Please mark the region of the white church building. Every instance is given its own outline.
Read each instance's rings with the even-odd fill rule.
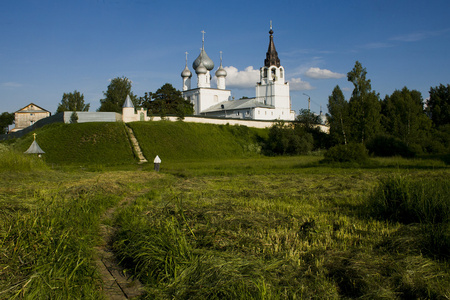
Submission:
[[[185,100],[189,100],[194,106],[194,114],[197,115],[222,118],[230,118],[260,120],[282,120],[291,121],[295,119],[295,113],[291,108],[291,104],[289,84],[286,80],[285,75],[285,70],[280,63],[273,39],[273,31],[271,26],[269,31],[270,37],[269,45],[264,62],[264,66],[260,68],[260,81],[256,83],[256,94],[254,98],[250,98],[235,100],[231,100],[231,91],[226,89],[226,79],[227,73],[222,64],[222,56],[220,59],[220,65],[215,73],[217,85],[216,88],[211,87],[211,72],[214,68],[214,62],[207,56],[204,46],[204,34],[202,40],[202,47],[199,55],[194,61],[192,66],[197,76],[197,86],[191,89],[192,72],[189,70],[186,57],[186,65],[181,74],[182,80],[182,94]]]

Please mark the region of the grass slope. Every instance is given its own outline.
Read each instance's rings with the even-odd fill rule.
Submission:
[[[45,151],[44,160],[49,163],[64,164],[89,164],[110,165],[127,164],[136,162],[123,123],[98,123],[64,124],[58,123],[49,125],[37,130],[37,141],[41,148]],[[21,152],[26,151],[33,141],[33,134],[29,134],[14,143],[13,148]]]
[[[251,157],[258,156],[261,150],[259,142],[267,136],[267,130],[250,128],[243,126],[217,125],[162,121],[164,122],[134,122],[126,125],[118,122],[110,123],[52,124],[36,130],[38,143],[45,152],[43,158],[45,162],[66,165],[81,164],[98,165],[121,165],[137,163],[125,129],[127,125],[132,128],[146,158],[151,162],[156,155],[160,156],[164,163],[190,160],[195,161],[207,159],[225,159]],[[22,153],[27,150],[34,138],[31,133],[13,142],[11,148]]]
[[[135,122],[127,124],[133,129],[134,133],[140,144],[142,150],[147,159],[152,160],[158,154],[163,161],[217,159],[255,156],[260,152],[260,148],[258,144],[258,139],[267,134],[267,130],[261,130],[240,126],[218,125],[203,124],[179,122]]]

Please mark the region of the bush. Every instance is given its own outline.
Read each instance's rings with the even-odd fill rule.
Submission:
[[[364,145],[362,144],[351,143],[346,145],[338,145],[331,148],[324,154],[324,162],[363,162],[368,159],[368,152]]]
[[[275,124],[270,128],[269,133],[268,141],[267,141],[265,149],[268,154],[283,155],[294,155],[303,154],[307,153],[312,150],[314,146],[314,142],[313,135],[303,130],[297,130],[284,124],[285,123],[280,122],[280,123]]]
[[[373,154],[377,156],[387,157],[390,156],[395,156],[399,155],[403,157],[414,157],[417,153],[410,147],[404,142],[398,138],[392,136],[386,135],[377,135],[367,143],[367,148],[370,154]]]

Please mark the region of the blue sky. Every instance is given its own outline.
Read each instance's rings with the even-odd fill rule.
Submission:
[[[321,105],[325,113],[329,95],[338,84],[348,100],[353,88],[346,76],[357,60],[365,67],[373,88],[382,97],[404,87],[420,91],[425,100],[431,86],[450,83],[450,0],[408,1],[363,0],[353,1],[318,0],[306,1],[234,1],[90,0],[0,0],[0,113],[4,111],[13,112],[32,102],[54,113],[63,94],[77,90],[84,94],[85,102],[91,104],[91,112],[96,110],[111,78],[126,76],[132,81],[132,92],[138,96],[143,96],[145,92],[154,91],[167,82],[181,90],[181,74],[185,64],[185,51],[189,52],[188,65],[192,72],[192,63],[199,54],[202,42],[201,30],[205,31],[205,50],[215,64],[214,73],[219,64],[219,51],[223,51],[223,64],[228,72],[227,87],[236,99],[242,96],[253,97],[259,68],[263,65],[269,41],[269,24],[272,19],[275,45],[291,86],[292,110],[307,108],[307,93],[311,98],[311,109],[318,113]]]

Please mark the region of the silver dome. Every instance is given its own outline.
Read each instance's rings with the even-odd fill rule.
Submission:
[[[225,77],[227,76],[227,72],[226,71],[222,66],[222,64],[215,73],[216,78],[217,77],[221,77],[219,76]]]
[[[205,66],[203,62],[201,61],[199,65],[195,70],[196,74],[205,74],[209,71],[208,70]]]
[[[209,71],[210,71],[214,68],[214,64],[212,60],[209,58],[204,49],[202,49],[200,54],[196,59],[193,64],[193,66],[194,70],[198,70],[196,69],[200,66],[200,62],[203,62],[204,67]]]
[[[187,64],[185,68],[182,72],[181,75],[181,77],[185,78],[186,77],[190,78],[192,77],[192,73],[187,66]]]

